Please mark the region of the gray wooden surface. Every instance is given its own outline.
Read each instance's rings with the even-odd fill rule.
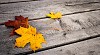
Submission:
[[[56,0],[51,1],[47,0],[42,0],[44,1],[38,1],[24,2],[4,4],[0,4],[0,23],[4,22],[10,19],[13,20],[14,20],[14,16],[21,15],[23,15],[25,17],[29,17],[29,19],[34,19],[36,18],[39,20],[35,20],[29,21],[30,25],[31,25],[37,28],[38,32],[40,32],[44,35],[45,39],[47,42],[47,44],[42,44],[44,50],[45,49],[51,47],[53,47],[57,45],[61,45],[61,44],[73,42],[82,39],[87,39],[91,37],[91,38],[96,35],[99,35],[100,33],[100,4],[99,0],[81,0],[64,0],[60,1]],[[9,34],[12,29],[13,28],[8,28],[3,25],[0,25],[0,54],[5,55],[12,55],[25,52],[31,51],[29,45],[24,48],[14,48],[14,46],[15,38],[19,37],[17,35],[10,37],[9,38]],[[86,40],[85,42],[68,45],[69,46],[69,53],[67,52],[69,55],[73,55],[70,52],[75,51],[74,53],[77,55],[83,52],[82,51],[86,51],[84,52],[83,53],[83,55],[86,54],[88,47],[92,46],[93,45],[93,47],[88,49],[95,49],[92,51],[96,50],[96,51],[92,53],[95,55],[94,53],[98,53],[99,54],[97,49],[99,48],[94,46],[96,45],[95,44],[91,44],[90,46],[90,43],[96,43],[100,42],[100,41],[96,39],[100,39],[100,38],[97,38],[90,41],[89,39],[88,43]],[[37,18],[45,17],[45,15],[49,13],[50,11],[54,11],[55,12],[60,11],[63,15],[62,19],[58,20],[53,20],[48,18],[40,19]],[[57,48],[57,49],[61,48],[63,49],[62,52],[60,53],[56,52],[56,46],[55,49],[49,50],[44,51],[39,53],[36,53],[36,55],[45,55],[43,54],[52,55],[56,55],[63,54],[65,55],[65,53],[61,53],[64,52],[67,48],[67,46],[64,46],[65,47],[61,47]],[[86,47],[87,49],[85,50],[85,48],[81,48],[81,49],[80,53],[78,53],[79,49],[77,48],[83,46],[87,45]],[[75,47],[73,49],[70,47]],[[90,54],[92,54],[91,52],[90,50]],[[66,49],[63,48],[66,47]],[[74,50],[77,49],[77,51]],[[76,47],[74,46],[78,46]],[[50,51],[50,53],[48,52]]]
[[[73,44],[69,45],[67,45],[60,47],[48,50],[36,53],[30,54],[31,55],[46,55],[44,54],[49,55],[100,55],[100,37],[98,38],[97,38],[85,41]]]
[[[65,0],[61,0],[62,3],[62,1],[64,2],[77,3],[90,2],[99,2],[99,0]],[[5,3],[14,2],[27,1],[35,1],[33,0],[0,0],[0,3]],[[52,1],[50,0],[38,0],[41,1]],[[60,0],[51,0],[54,1],[60,1]]]
[[[0,0],[0,4],[5,4],[14,3],[25,2],[36,1],[38,0]]]
[[[17,3],[12,4],[14,5],[10,4],[6,4],[0,5],[0,19],[3,21],[0,21],[1,22],[7,21],[9,19],[14,19],[14,16],[18,15],[22,15],[26,17],[29,17],[31,19],[43,17],[51,11],[55,11],[55,12],[59,11],[63,13],[61,14],[66,14],[78,12],[83,11],[87,11],[91,10],[100,9],[100,3],[94,3],[86,4],[78,5],[66,6],[67,3],[66,2],[62,2],[56,1],[58,2],[44,1],[39,2],[41,1],[33,1],[31,2]]]

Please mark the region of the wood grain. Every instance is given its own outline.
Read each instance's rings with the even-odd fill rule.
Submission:
[[[94,12],[89,12],[80,14],[75,14],[67,16],[62,17],[61,21],[62,23],[61,22],[62,27],[61,25],[63,31],[62,30],[62,34],[60,33],[61,34],[57,33],[56,35],[44,36],[48,39],[46,39],[48,43],[45,47],[43,44],[43,48],[48,47],[54,46],[57,45],[64,43],[66,43],[74,41],[81,39],[87,38],[92,36],[100,34],[99,27],[100,29],[100,26],[98,22],[99,22],[99,18],[94,18],[96,19],[94,19],[92,15],[89,14],[94,14],[95,12],[95,16],[97,13],[97,17],[98,17],[98,15],[100,12],[98,11],[92,11]],[[80,24],[80,22],[83,23],[86,23],[84,24],[86,27],[83,26],[83,24]],[[86,21],[89,19],[88,18],[92,21],[90,22]],[[36,24],[36,27],[39,28],[38,26],[39,26],[42,24],[38,25]],[[78,22],[76,22],[76,20],[81,20]],[[35,23],[31,25],[35,26],[34,24],[36,23],[33,22],[33,23]],[[46,31],[47,34],[49,31]],[[63,32],[64,30],[66,32]],[[51,38],[49,37],[52,36]],[[81,22],[82,20],[83,22]],[[59,23],[60,25],[60,22]],[[42,28],[41,29],[42,31]],[[50,38],[47,38],[48,37]]]
[[[95,29],[96,30],[100,28],[100,26],[88,28],[75,31],[75,30],[71,32],[66,33],[66,35],[63,35],[65,34],[61,31],[63,30],[59,30],[59,31],[55,29],[55,31],[53,28],[53,31],[51,27],[53,25],[54,29],[55,28],[55,27],[60,29],[59,23],[58,25],[57,22],[59,21],[55,21],[55,22],[53,20],[51,24],[47,23],[46,23],[42,21],[36,21],[36,24],[35,21],[33,22],[34,24],[31,23],[31,25],[37,27],[38,31],[39,32],[43,33],[44,36],[46,41],[47,41],[47,44],[42,44],[43,48],[49,47],[57,45],[64,43],[66,43],[74,41],[85,38],[90,37],[94,35],[98,35],[99,32],[100,34],[100,32],[96,31],[93,30]],[[11,50],[8,52],[7,53],[11,54],[15,54],[20,53],[31,51],[29,46],[27,46],[24,48],[14,48],[13,45],[14,47],[15,38],[19,37],[17,36],[10,37],[8,36],[10,31],[8,31],[9,29],[8,30],[5,28],[6,31],[2,30],[2,32],[0,32],[1,38],[2,36],[1,42],[1,46],[6,45],[6,47],[6,48],[0,51],[5,51],[5,52],[8,50]],[[44,25],[48,24],[48,26],[46,26]],[[10,45],[6,43],[9,43],[10,41]],[[40,24],[40,22],[43,22],[43,23]],[[9,49],[7,47],[8,47],[11,46]],[[4,34],[5,32],[6,34],[7,35]],[[5,43],[6,44],[3,43],[4,41]],[[57,25],[59,26],[54,26]],[[45,27],[46,29],[43,28]],[[53,24],[54,22],[55,24]],[[2,53],[4,52],[0,52]]]
[[[46,55],[44,54],[49,55],[100,55],[100,37],[93,39],[81,42],[69,45],[67,45],[60,47],[48,50],[36,53],[30,54],[31,55]]]
[[[57,20],[53,20],[48,18],[48,19],[35,20],[31,21],[30,22],[31,25],[37,28],[38,32],[44,33],[43,34],[47,42],[47,44],[43,44],[43,48],[49,47],[57,45],[64,43],[66,43],[74,41],[85,38],[90,37],[94,35],[96,35],[100,34],[99,27],[100,29],[100,25],[98,24],[99,20],[99,15],[100,11],[95,11],[91,12],[83,13],[79,14],[75,14],[62,17],[61,22],[62,20],[62,24],[60,25],[60,22]],[[1,32],[0,30],[0,35],[2,38],[1,37],[1,46],[6,45],[8,48],[9,46],[8,44],[10,41],[11,45],[10,43],[11,47],[8,49],[6,48],[3,50],[0,51],[4,51],[6,52],[7,50],[7,53],[11,54],[15,54],[20,53],[31,51],[29,46],[27,46],[24,48],[14,48],[13,45],[14,47],[15,38],[19,37],[17,36],[13,36],[13,39],[11,36],[9,39],[9,34],[11,30],[12,29],[7,28],[3,25],[1,25],[0,28]],[[93,21],[93,24],[88,26],[86,25],[89,24],[90,24],[90,22],[88,22],[87,23],[88,17],[91,21],[91,24]],[[97,15],[95,17],[97,18],[93,19],[93,17],[94,17],[93,14]],[[82,23],[86,23],[83,25],[83,24],[78,23],[81,22]],[[65,25],[67,26],[62,27],[61,25]],[[76,22],[74,21],[79,20],[79,22]],[[2,44],[4,41],[5,43],[6,44]],[[82,27],[83,27],[86,29],[82,29]],[[9,50],[11,51],[8,52],[8,50]],[[83,22],[80,21],[85,21]],[[85,25],[86,27],[84,27],[84,26]],[[64,29],[65,28],[67,29]],[[63,32],[64,31],[66,32]]]
[[[53,1],[66,2],[71,4],[74,3],[72,4],[78,3],[91,2],[100,2],[99,0],[88,0],[90,1],[86,0],[53,0]],[[18,2],[23,1],[21,2],[28,1],[35,1],[33,0],[0,0],[0,3],[7,3],[14,2]],[[41,1],[52,1],[50,0],[38,0]]]
[[[61,26],[64,31],[67,32],[75,30],[83,29],[93,27],[91,26],[95,26],[100,25],[100,18],[99,20],[100,14],[99,16],[100,12],[100,11],[93,11],[91,12],[81,13],[69,15],[63,16],[61,20],[60,21]]]
[[[14,17],[14,16],[21,15],[26,16],[24,17],[29,17],[29,19],[40,18],[41,17],[45,17],[46,15],[47,14],[51,11],[58,12],[58,11],[62,13],[63,14],[67,14],[77,12],[83,11],[87,11],[93,9],[91,10],[100,9],[100,3],[94,3],[90,4],[92,3],[88,4],[79,5],[71,6],[65,6],[66,3],[64,2],[55,2],[41,1],[42,2],[37,1],[33,1],[33,2],[18,3],[16,3],[12,4],[14,5],[10,4],[4,4],[0,5],[0,22],[4,22],[8,20],[8,19],[12,19],[13,21]]]
[[[66,6],[66,4],[65,0],[62,1],[62,2],[55,0],[55,2],[51,2],[48,0],[46,1],[40,1],[42,2],[37,1],[27,2],[19,3],[3,4],[0,5],[0,23],[4,22],[10,19],[13,20],[14,20],[14,16],[21,15],[26,16],[24,17],[29,17],[29,19],[39,18],[41,17],[45,17],[47,13],[48,14],[51,11],[55,11],[55,12],[59,11],[63,13],[61,14],[65,14],[74,13],[72,14],[63,16],[61,20],[60,21],[58,20],[53,20],[48,18],[46,19],[37,20],[29,21],[31,25],[37,28],[38,32],[41,32],[44,36],[47,42],[47,44],[43,44],[43,48],[45,48],[61,44],[66,43],[72,42],[73,40],[73,42],[78,40],[90,37],[96,35],[100,34],[99,27],[100,29],[100,22],[99,24],[100,18],[99,20],[100,15],[98,14],[100,14],[100,10],[96,10],[96,9],[100,9],[100,5],[99,1],[98,3],[82,4],[84,3],[81,4],[81,3],[77,5],[73,4],[76,0],[73,2],[71,6]],[[9,37],[9,34],[12,29],[11,28],[7,28],[3,25],[0,25],[0,54],[5,55],[3,54],[8,55],[12,55],[25,52],[31,51],[29,45],[24,48],[14,48],[14,46],[15,38],[19,37],[16,35],[12,37]],[[93,41],[87,41],[90,43],[83,43],[79,44],[81,48],[82,45],[81,44],[86,44],[83,46],[88,44],[89,46],[87,47],[90,47],[90,44],[91,43],[93,43]],[[52,52],[53,51],[56,52],[53,54],[59,53],[55,51],[57,50],[52,50],[52,51],[50,51],[51,55],[52,55]],[[38,54],[45,54],[45,50],[44,53],[40,52],[41,53],[35,53]],[[69,51],[75,51],[76,47],[75,49],[73,47],[73,49]],[[82,50],[85,51],[85,50],[83,47],[82,49],[80,52],[81,54]],[[77,49],[78,47],[78,43],[77,45],[76,43]],[[75,52],[76,53],[78,53],[76,52],[80,50],[79,49]],[[47,53],[48,54],[49,54],[49,49]],[[88,12],[82,12],[84,11],[88,11]],[[96,49],[92,47],[91,48],[92,49]],[[94,1],[98,1],[100,0],[96,0]],[[93,11],[89,11],[90,10],[94,10]],[[91,1],[95,2],[92,0],[91,0]],[[92,45],[95,46],[95,44]],[[73,0],[68,0],[71,1]],[[82,1],[84,0],[79,0]],[[94,42],[97,43],[99,42]],[[73,45],[75,48],[74,44]],[[85,54],[84,52],[83,55]],[[77,13],[78,12],[80,13]],[[5,49],[2,49],[3,48]],[[68,55],[68,52],[67,53]]]
[[[24,2],[35,1],[33,0],[0,0],[0,4],[6,4],[15,3]]]

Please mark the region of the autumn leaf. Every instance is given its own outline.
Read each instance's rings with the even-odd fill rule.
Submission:
[[[28,22],[28,18],[24,18],[24,17],[20,15],[21,16],[15,16],[15,20],[9,20],[3,24],[5,24],[5,26],[10,27],[14,27],[14,28],[10,34],[11,36],[14,35],[14,31],[20,27],[21,26],[27,28],[28,28],[29,24]]]
[[[39,49],[42,48],[41,44],[46,42],[42,34],[36,32],[36,28],[35,28],[31,26],[29,26],[29,28],[20,27],[19,29],[15,30],[16,33],[22,36],[17,38],[16,37],[16,41],[15,46],[20,47],[25,47],[26,45],[26,44],[30,43],[30,48],[34,51]]]
[[[45,16],[52,18],[53,19],[58,19],[62,17],[62,14],[60,12],[54,13],[55,12],[51,12]]]

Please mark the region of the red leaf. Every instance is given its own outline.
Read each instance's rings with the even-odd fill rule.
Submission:
[[[8,20],[8,21],[4,23],[6,27],[14,27],[14,29],[11,33],[10,36],[11,34],[11,36],[15,34],[14,31],[20,27],[20,26],[26,28],[28,28],[29,24],[28,22],[28,18],[24,18],[24,17],[20,15],[21,16],[15,16],[15,20]]]

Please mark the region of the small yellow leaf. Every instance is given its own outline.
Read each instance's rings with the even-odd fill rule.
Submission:
[[[54,19],[58,19],[62,17],[62,16],[61,12],[53,13],[55,12],[49,12],[51,13],[46,15],[46,16],[51,18]]]

